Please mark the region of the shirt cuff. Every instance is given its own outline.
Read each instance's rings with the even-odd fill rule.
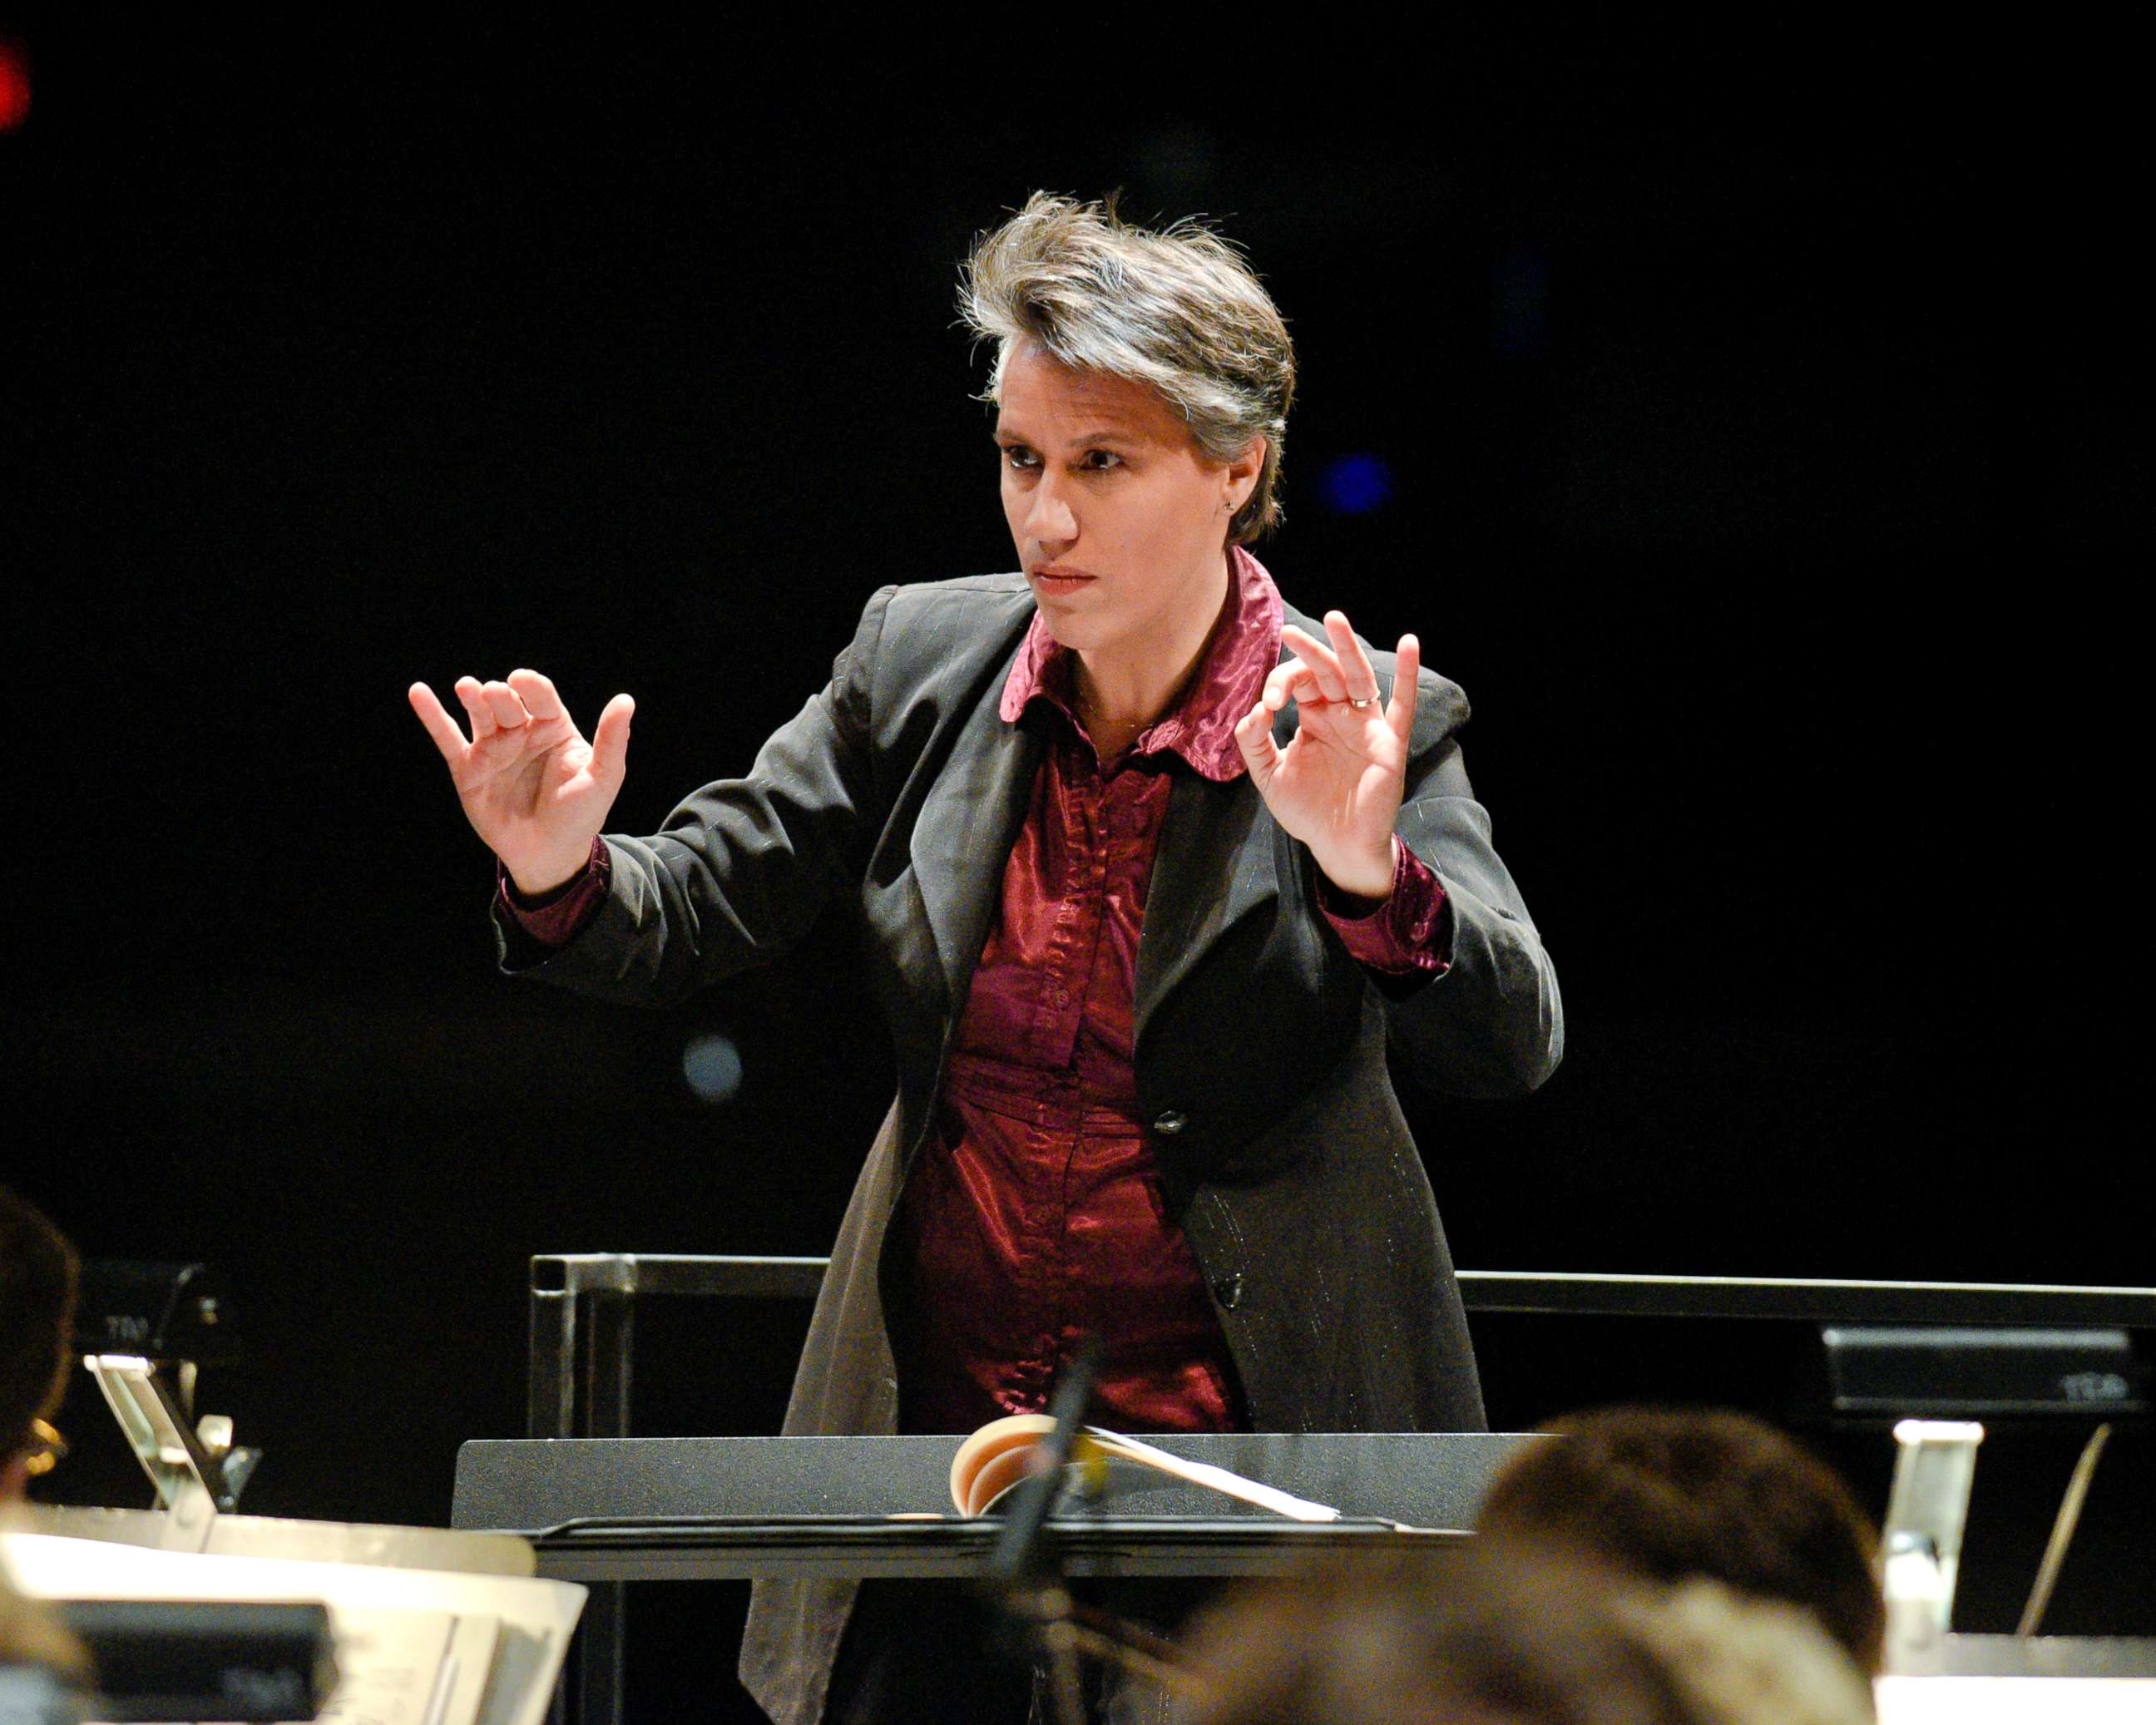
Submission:
[[[1450,968],[1453,928],[1449,899],[1435,875],[1404,842],[1398,845],[1391,893],[1373,908],[1363,910],[1368,902],[1342,893],[1321,875],[1317,891],[1319,906],[1353,957],[1372,970],[1394,977],[1436,977]]]
[[[505,869],[497,860],[497,906],[506,920],[540,946],[556,950],[567,945],[594,916],[608,889],[611,857],[602,839],[594,839],[592,852],[583,871],[547,893],[529,897],[517,891]]]

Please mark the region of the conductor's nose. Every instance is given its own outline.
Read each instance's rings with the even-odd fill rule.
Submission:
[[[1075,544],[1079,533],[1074,512],[1053,482],[1045,480],[1034,490],[1024,523],[1025,536],[1040,547],[1045,556],[1052,560]]]

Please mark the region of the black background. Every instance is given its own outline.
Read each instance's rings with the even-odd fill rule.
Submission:
[[[1296,331],[1305,379],[1286,448],[1286,528],[1262,553],[1293,602],[1339,607],[1380,640],[1411,628],[1476,702],[1466,758],[1564,980],[1571,1052],[1543,1092],[1506,1106],[1408,1097],[1459,1261],[1471,1267],[2148,1283],[2129,990],[2147,950],[2125,829],[2143,785],[2131,605],[2150,546],[2143,160],[2093,38],[1985,54],[1926,42],[1640,37],[1611,25],[1529,47],[1443,29],[1342,42],[1132,40],[1132,19],[992,18],[948,43],[602,39],[588,28],[450,40],[355,30],[223,39],[13,27],[34,69],[32,118],[0,141],[8,383],[0,408],[10,665],[8,1178],[95,1255],[213,1259],[238,1287],[253,1351],[206,1389],[268,1452],[249,1508],[370,1520],[442,1521],[457,1442],[521,1429],[523,1260],[552,1250],[824,1251],[891,1081],[837,919],[793,961],[671,1015],[631,1016],[497,978],[484,914],[490,875],[402,691],[540,665],[588,720],[618,688],[639,701],[630,778],[611,825],[644,831],[701,779],[734,771],[821,680],[875,586],[1009,566],[978,390],[984,368],[953,324],[954,270],[973,234],[1036,187],[1124,195],[1137,215],[1209,213],[1250,249]],[[730,1339],[685,1325],[650,1429],[767,1430],[784,1386],[785,1316]],[[1500,1420],[1538,1419],[1573,1400],[1559,1346],[1512,1331],[1489,1368]],[[740,1045],[743,1088],[715,1110],[682,1082],[684,1042],[716,1030]],[[1355,453],[1389,465],[1392,496],[1367,514],[1329,508],[1322,475]],[[1717,1393],[1609,1368],[1594,1392]]]

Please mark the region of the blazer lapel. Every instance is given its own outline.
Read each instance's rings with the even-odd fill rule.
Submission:
[[[911,839],[912,870],[945,984],[948,1012],[955,1018],[999,906],[1002,874],[1024,819],[1039,756],[1040,742],[1029,726],[1002,721],[995,697],[977,702],[947,763],[925,797]]]
[[[1142,1042],[1149,1018],[1166,995],[1182,980],[1223,932],[1279,893],[1274,848],[1276,829],[1247,773],[1222,784],[1184,769],[1178,770],[1158,842],[1139,944],[1133,1035]]]

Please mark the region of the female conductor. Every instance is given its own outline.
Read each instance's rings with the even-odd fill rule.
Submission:
[[[1249,547],[1271,524],[1295,362],[1284,321],[1242,257],[1203,228],[1141,229],[1100,206],[1040,195],[979,243],[963,275],[965,316],[993,346],[994,459],[1020,572],[885,588],[872,597],[827,686],[767,742],[747,774],[696,791],[652,837],[598,836],[624,775],[634,704],[615,696],[588,742],[543,675],[457,681],[470,737],[424,683],[410,696],[503,876],[495,915],[509,969],[626,1003],[665,1004],[783,950],[834,899],[860,917],[873,989],[896,1045],[897,1098],[852,1197],[793,1386],[789,1433],[963,1432],[1006,1412],[1040,1409],[1075,1338],[1091,1330],[1107,1343],[1096,1399],[1102,1423],[1141,1430],[1481,1430],[1484,1418],[1468,1335],[1430,1189],[1387,1076],[1387,1044],[1428,1084],[1476,1096],[1530,1091],[1559,1060],[1563,1024],[1555,973],[1470,788],[1455,735],[1468,711],[1460,689],[1423,670],[1415,637],[1373,652],[1337,610],[1314,619],[1291,609]],[[817,1719],[853,1590],[826,1582],[762,1589],[742,1671],[775,1718]]]

